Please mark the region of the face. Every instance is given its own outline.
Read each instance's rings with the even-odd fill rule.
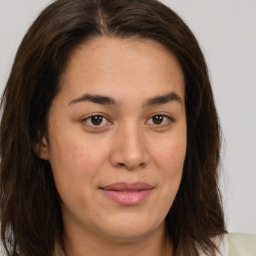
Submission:
[[[186,120],[184,100],[184,80],[181,68],[173,55],[157,42],[147,39],[113,39],[101,37],[94,39],[81,45],[75,51],[71,57],[62,78],[60,91],[53,101],[49,114],[48,129],[48,141],[44,140],[44,147],[41,151],[41,157],[48,160],[51,165],[57,189],[61,198],[61,202],[64,226],[66,232],[94,235],[102,238],[134,240],[160,232],[164,231],[164,220],[173,202],[180,184],[186,150]]]

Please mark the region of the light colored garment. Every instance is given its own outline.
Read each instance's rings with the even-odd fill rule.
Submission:
[[[228,233],[230,234],[224,236],[223,240],[218,242],[219,246],[219,249],[221,253],[217,256],[256,256],[256,235],[252,234],[234,233]],[[65,256],[60,247],[61,246],[56,246],[55,255],[56,256]],[[0,256],[5,256],[4,252],[0,245]],[[204,256],[204,254],[201,254],[201,256]]]
[[[218,256],[256,256],[256,235],[252,234],[234,233],[230,233],[227,235],[225,235],[221,241],[215,240],[218,245],[220,253]],[[56,246],[56,256],[65,256],[60,247]],[[201,254],[201,256],[204,256],[204,254]]]
[[[225,235],[221,241],[216,240],[216,245],[217,243],[220,252],[217,256],[256,256],[256,236],[255,234],[235,233],[230,233],[227,235]],[[206,256],[203,254],[199,256]]]
[[[251,234],[231,233],[228,236],[228,256],[256,256],[256,235]]]

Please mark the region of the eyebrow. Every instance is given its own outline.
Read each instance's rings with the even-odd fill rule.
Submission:
[[[158,105],[165,104],[171,102],[176,101],[182,104],[183,102],[181,97],[177,94],[173,92],[169,93],[164,95],[158,96],[153,97],[148,99],[144,105],[143,103],[143,106],[147,106]]]
[[[70,101],[68,105],[70,105],[76,103],[86,102],[90,102],[103,105],[117,105],[117,101],[114,98],[107,96],[95,94],[88,94],[86,93],[81,96]],[[182,104],[182,99],[180,96],[173,92],[167,94],[153,97],[148,99],[143,105],[143,107],[157,105],[165,104],[174,101],[176,101]]]
[[[87,101],[92,102],[97,104],[108,105],[117,105],[116,100],[110,97],[101,95],[97,95],[87,94],[87,93],[78,98],[73,99],[68,105],[75,104],[73,103],[85,102]]]

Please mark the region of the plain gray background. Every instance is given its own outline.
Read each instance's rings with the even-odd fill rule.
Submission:
[[[223,131],[224,139],[222,154],[222,166],[221,187],[228,230],[232,232],[243,232],[256,233],[256,129],[256,85],[255,81],[256,71],[256,0],[172,0],[161,1],[166,4],[178,13],[190,27],[199,41],[208,63],[216,102]],[[17,49],[22,38],[31,23],[45,6],[52,2],[48,0],[0,0],[0,93],[3,90]]]

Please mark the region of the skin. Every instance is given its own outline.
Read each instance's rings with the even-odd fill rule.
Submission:
[[[100,37],[92,39],[81,45],[72,54],[61,80],[61,90],[55,98],[49,111],[48,138],[43,140],[41,151],[41,158],[48,160],[51,164],[57,189],[60,194],[64,226],[63,240],[66,254],[79,256],[100,255],[134,255],[141,256],[173,254],[171,239],[165,243],[165,227],[164,220],[173,202],[180,184],[186,151],[186,117],[184,99],[185,92],[184,77],[180,66],[175,57],[160,44],[150,39],[123,39]],[[119,181],[126,182],[144,182],[153,186],[151,193],[141,203],[134,205],[122,205],[105,196],[99,188]],[[80,98],[85,94],[110,96],[116,104],[99,104]],[[175,93],[175,97],[164,102],[152,103],[153,97]],[[95,125],[91,116],[102,115],[102,122]],[[160,123],[155,119],[157,114],[161,116]]]

